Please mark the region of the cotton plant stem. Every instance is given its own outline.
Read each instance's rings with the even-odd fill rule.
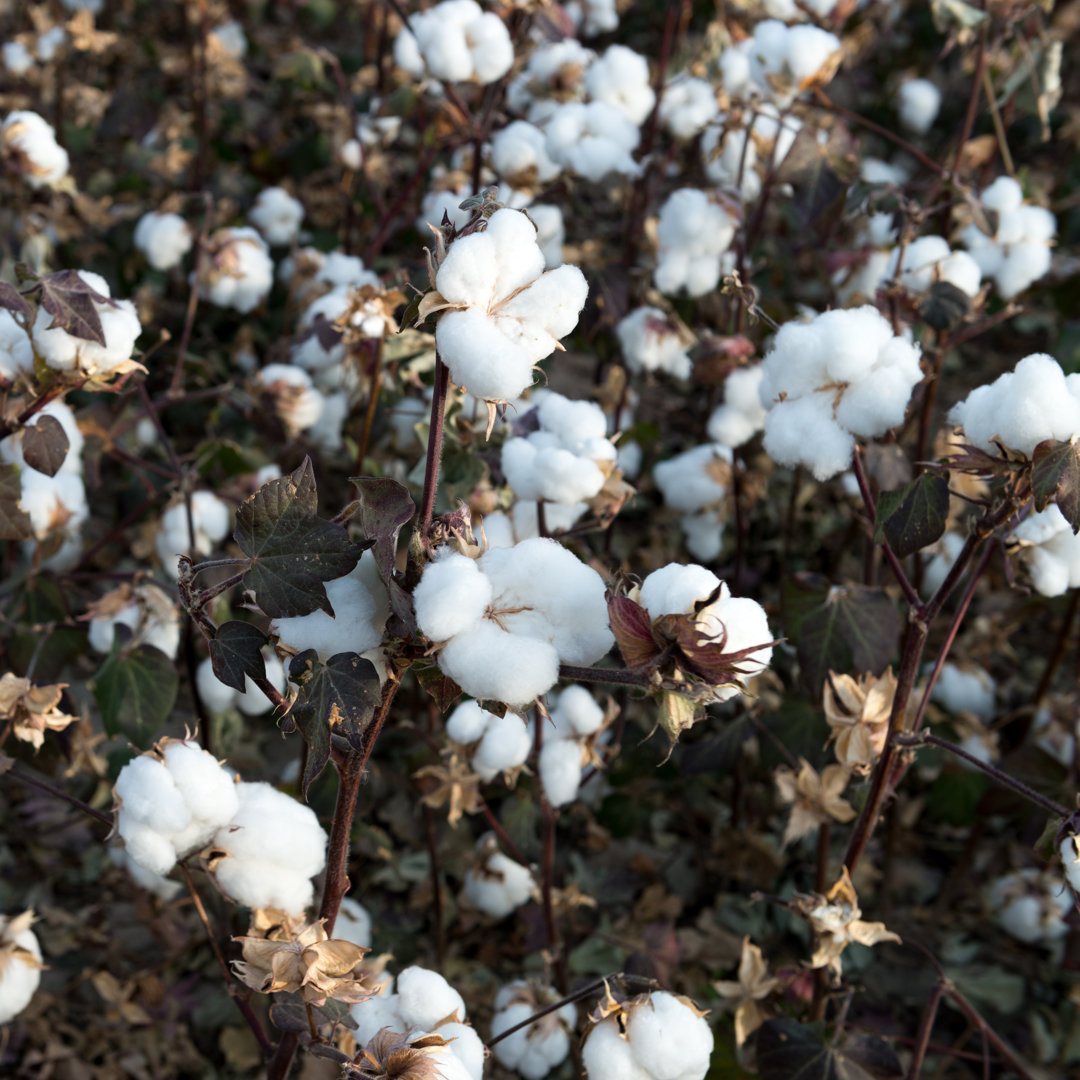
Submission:
[[[7,774],[20,782],[68,803],[99,822],[112,828],[114,822],[112,814],[98,810],[43,778],[28,772],[23,766],[0,753],[0,776]]]
[[[527,869],[532,870],[532,864],[520,851],[506,832],[502,825],[495,816],[488,803],[480,796],[477,805],[497,837],[506,854]]]
[[[953,1003],[957,1005],[971,1023],[980,1033],[985,1042],[989,1042],[1024,1080],[1037,1080],[1030,1069],[985,1021],[970,1001],[949,981],[944,988],[944,993]]]
[[[907,1075],[907,1080],[920,1080],[923,1064],[938,1011],[944,992],[944,983],[938,982],[932,990],[930,999],[925,1007],[921,1020],[915,1043],[915,1049],[910,1068]]]
[[[432,918],[434,925],[434,941],[436,961],[436,970],[441,973],[444,967],[446,947],[442,897],[441,872],[439,858],[435,815],[433,809],[426,804],[422,807],[425,824],[425,830],[428,852],[432,894]]]
[[[192,278],[185,315],[185,319],[177,349],[177,353],[172,376],[166,396],[171,400],[177,400],[183,395],[183,371],[192,334],[199,298],[198,282],[200,277],[202,263],[205,257],[205,248],[213,212],[213,196],[208,192],[203,192],[203,198],[205,207],[202,225],[196,242]]]
[[[559,664],[559,675],[560,679],[594,683],[638,686],[644,688],[649,687],[651,683],[647,675],[627,669],[587,667],[583,667],[566,664]]]
[[[1033,698],[1033,711],[1037,710],[1049,694],[1053,679],[1065,656],[1070,635],[1080,609],[1080,589],[1074,587],[1070,592],[1069,603],[1051,653],[1043,672]]]
[[[445,410],[449,386],[449,370],[436,352],[435,380],[430,419],[419,530],[422,541],[426,543],[430,532],[437,489],[438,475],[444,429]]]

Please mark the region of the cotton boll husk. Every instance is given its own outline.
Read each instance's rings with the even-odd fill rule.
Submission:
[[[26,962],[17,955],[12,955],[0,973],[0,1025],[6,1025],[29,1004],[40,982],[41,969]],[[5,945],[11,943],[27,951],[40,962],[42,958],[42,952],[36,936],[27,924],[23,929],[16,930],[9,924],[14,921],[0,916],[0,934]]]
[[[164,876],[172,869],[176,862],[176,851],[169,839],[144,822],[133,818],[121,812],[118,816],[117,825],[117,833],[124,842],[125,849],[130,858],[152,873]]]
[[[995,683],[990,674],[980,667],[972,666],[965,668],[948,661],[942,668],[931,694],[933,700],[955,713],[973,713],[985,722],[992,720],[995,714]]]
[[[491,714],[471,762],[473,768],[486,782],[494,779],[499,773],[524,763],[531,748],[525,724],[514,713],[507,713],[501,717]]]
[[[509,339],[495,322],[477,308],[447,312],[438,320],[436,338],[441,357],[449,368],[451,380],[479,398],[498,401],[518,397],[532,382],[532,367],[534,359],[527,349]]]
[[[251,680],[250,676],[245,676],[245,691],[237,696],[235,703],[240,712],[248,716],[258,716],[272,708],[272,703],[265,693]],[[275,652],[267,646],[262,649],[266,678],[279,692],[283,692],[287,685],[287,679],[282,662]]]
[[[582,1058],[589,1080],[654,1080],[651,1074],[637,1062],[631,1044],[621,1037],[615,1019],[609,1018],[594,1026],[589,1032],[582,1047]]]
[[[774,407],[766,416],[764,446],[766,451],[778,464],[790,466],[806,465],[818,481],[826,481],[849,467],[854,449],[854,437],[840,426],[831,415],[830,400],[824,393],[811,396],[787,400]]]
[[[604,711],[595,700],[590,692],[582,686],[570,685],[560,693],[555,711],[558,715],[558,719],[567,721],[575,735],[583,737],[595,733],[603,725]]]
[[[701,1080],[706,1075],[713,1046],[713,1036],[704,1017],[700,1016],[670,993],[661,991],[651,994],[647,1003],[643,1003],[630,1010],[627,1020],[627,1036],[635,1058],[653,1080]]]
[[[211,660],[207,658],[202,661],[196,671],[196,684],[201,702],[211,714],[220,715],[235,706],[237,691],[218,680],[213,671]]]
[[[582,746],[576,739],[545,739],[538,761],[538,769],[546,797],[553,807],[567,805],[577,797],[582,775],[584,756]]]
[[[456,1012],[458,1022],[466,1019],[466,1006],[461,996],[439,973],[416,966],[412,966],[403,970],[397,977],[398,1010],[403,1020],[411,1026],[430,1030]]]
[[[421,580],[414,591],[413,598],[418,625],[424,634],[433,641],[445,640],[471,627],[481,618],[493,598],[492,584],[475,561],[457,553],[453,553],[426,566]]]
[[[122,815],[162,833],[176,832],[186,827],[191,819],[191,812],[166,766],[152,756],[139,755],[126,764],[119,773],[115,787],[115,795],[121,806]]]
[[[370,948],[372,941],[372,919],[367,910],[357,901],[349,897],[344,897],[341,902],[337,918],[334,925],[333,938],[351,942],[363,948]]]
[[[654,621],[666,614],[689,614],[697,602],[710,596],[717,587],[721,587],[720,600],[730,595],[728,588],[716,575],[701,565],[672,563],[649,574],[641,585],[640,602]]]
[[[554,685],[558,678],[559,655],[554,646],[546,641],[526,639],[507,633],[490,621],[482,621],[468,631],[453,638],[438,654],[439,668],[467,693],[479,699],[500,701],[513,706],[525,706]]]
[[[942,98],[941,91],[929,79],[915,78],[904,83],[899,90],[899,116],[901,124],[908,129],[918,134],[925,134],[932,126],[939,112]]]
[[[676,511],[692,513],[725,497],[726,489],[713,473],[717,470],[730,465],[733,460],[732,452],[728,447],[715,444],[708,444],[691,449],[654,466],[653,475],[664,496],[665,504]]]

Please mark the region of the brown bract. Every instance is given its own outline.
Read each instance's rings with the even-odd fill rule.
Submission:
[[[420,782],[424,791],[423,800],[424,804],[434,809],[448,806],[448,821],[451,826],[456,825],[463,815],[479,812],[480,806],[480,778],[469,766],[468,762],[455,752],[450,752],[443,764],[426,766],[413,773],[414,779]]]
[[[896,688],[896,680],[890,667],[879,678],[867,673],[856,679],[849,675],[840,675],[830,672],[824,688],[823,706],[835,745],[834,750],[839,763],[858,773],[868,773],[884,748],[888,733],[889,720]]]
[[[0,982],[4,977],[4,973],[12,962],[19,962],[30,968],[42,970],[46,967],[33,952],[16,942],[19,937],[29,930],[35,918],[34,909],[29,909],[14,917],[0,916]]]
[[[814,832],[823,824],[832,819],[845,824],[855,818],[855,811],[849,803],[840,797],[847,785],[851,774],[849,769],[842,765],[828,765],[820,774],[804,759],[800,759],[800,768],[797,775],[790,768],[782,767],[775,773],[775,781],[782,801],[793,804],[791,814],[782,842],[784,846]]]
[[[730,1004],[735,1005],[735,1029],[737,1045],[741,1048],[749,1037],[770,1017],[772,1011],[760,1004],[781,986],[777,977],[770,976],[760,948],[750,943],[750,939],[747,935],[743,940],[737,981],[715,981],[712,985],[715,991]]]
[[[413,1037],[384,1028],[375,1035],[353,1063],[345,1066],[344,1076],[380,1080],[442,1080],[442,1063],[438,1055],[440,1049],[449,1045],[449,1041],[436,1034],[429,1034]]]
[[[36,750],[43,744],[45,730],[61,731],[77,720],[77,716],[64,713],[58,706],[66,684],[55,684],[34,686],[30,680],[7,673],[0,680],[0,719],[12,721],[14,737],[32,744]]]

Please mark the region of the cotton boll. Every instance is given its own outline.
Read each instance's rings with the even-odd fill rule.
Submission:
[[[544,183],[559,175],[559,166],[550,159],[547,152],[545,135],[539,128],[525,121],[518,120],[499,131],[492,137],[492,163],[499,176],[516,185]]]
[[[184,886],[179,882],[170,880],[163,875],[149,870],[133,859],[125,847],[119,844],[109,844],[109,856],[113,864],[125,869],[133,881],[140,887],[167,902],[175,898]]]
[[[790,466],[806,465],[818,481],[825,481],[850,466],[855,439],[831,417],[828,400],[821,395],[782,402],[768,413],[765,422],[765,449],[778,464]]]
[[[40,982],[42,952],[36,936],[30,928],[34,917],[31,909],[15,917],[0,916],[0,954],[5,959],[0,972],[0,1025],[6,1025],[29,1004]]]
[[[702,566],[694,564],[686,565],[672,563],[649,574],[641,585],[640,602],[654,621],[666,614],[688,614],[699,600],[706,598],[718,587],[722,587],[721,598],[728,595],[727,586],[714,574]]]
[[[22,42],[8,41],[0,49],[0,57],[6,70],[16,77],[24,75],[34,67],[34,57]]]
[[[907,80],[900,88],[898,109],[900,121],[905,128],[918,134],[924,134],[930,129],[937,117],[941,105],[942,95],[936,85],[929,80],[921,78]]]
[[[980,193],[980,201],[986,209],[1000,214],[1014,210],[1021,206],[1023,198],[1022,188],[1016,180],[1010,177],[1003,176],[998,178]]]
[[[614,0],[573,0],[564,6],[564,11],[576,27],[582,37],[588,37],[613,31],[619,26],[619,16]]]
[[[136,226],[133,238],[134,246],[144,253],[150,266],[159,271],[167,271],[178,265],[191,248],[193,241],[191,229],[179,214],[150,212],[141,217]]]
[[[101,654],[108,654],[111,650],[115,635],[116,625],[123,625],[134,631],[140,622],[141,614],[138,603],[132,603],[109,617],[94,617],[88,625],[87,639],[91,649]]]
[[[397,977],[398,1010],[404,1022],[411,1026],[428,1030],[435,1029],[439,1022],[455,1014],[460,1022],[466,1018],[466,1007],[461,995],[438,973],[416,966],[412,966],[403,970]]]
[[[603,724],[604,712],[588,690],[578,685],[570,685],[559,694],[557,705],[553,712],[553,719],[560,723],[565,720],[575,736],[584,737],[594,734]]]
[[[552,160],[587,180],[599,182],[612,173],[630,177],[638,175],[642,167],[631,156],[640,139],[638,127],[615,106],[603,101],[595,101],[590,103],[570,102],[556,106],[544,123],[548,153]]]
[[[290,364],[270,364],[258,372],[258,381],[273,400],[274,408],[286,431],[291,437],[315,424],[321,418],[324,403],[322,395],[313,387],[311,376],[301,368]]]
[[[439,1026],[434,1032],[449,1041],[448,1050],[464,1069],[467,1075],[465,1080],[482,1080],[485,1058],[485,1047],[476,1030],[467,1024],[457,1023],[447,1023]]]
[[[164,762],[174,783],[193,815],[203,821],[220,820],[221,825],[230,820],[239,808],[239,799],[232,774],[220,765],[214,757],[192,742],[170,739],[163,750]]]
[[[191,820],[191,812],[166,766],[154,756],[141,755],[134,758],[121,769],[113,792],[120,806],[120,817],[139,822],[163,834],[177,832],[185,828]]]
[[[288,246],[296,239],[304,214],[303,204],[282,188],[274,186],[263,190],[258,195],[255,204],[249,212],[248,218],[271,246]]]
[[[716,510],[706,510],[696,514],[684,515],[680,520],[680,526],[683,530],[685,543],[688,552],[696,559],[706,562],[711,562],[719,557],[723,547],[723,532],[724,524]]]
[[[627,1037],[636,1060],[653,1080],[702,1080],[707,1073],[713,1046],[713,1036],[705,1019],[672,994],[661,991],[652,993],[647,1002],[630,1009],[627,1021]]]
[[[583,752],[581,744],[575,739],[546,739],[539,755],[538,768],[545,795],[552,806],[557,807],[569,804],[577,797],[583,770]]]
[[[439,665],[442,671],[460,685],[465,692],[480,699],[501,701],[513,706],[524,706],[549,689],[558,679],[559,654],[549,642],[533,639],[526,639],[507,633],[491,622],[483,622],[453,638],[439,654]]]
[[[9,383],[14,382],[20,373],[33,371],[33,346],[25,331],[15,320],[11,313],[6,309],[0,309],[0,381]]]
[[[658,261],[653,281],[662,292],[677,292],[684,289],[691,296],[702,296],[716,286],[721,273],[721,259],[733,240],[736,222],[730,210],[711,201],[704,191],[685,187],[674,192],[661,208],[658,229]]]
[[[32,469],[22,469],[20,475],[20,488],[19,505],[29,517],[35,537],[40,540],[59,533],[76,534],[89,515],[84,482],[80,474],[60,471],[52,478]]]
[[[737,369],[729,374],[724,383],[724,403],[716,408],[710,416],[707,426],[707,434],[713,442],[734,448],[746,444],[764,425],[766,411],[761,402],[759,393],[764,372],[761,363],[750,367]]]
[[[741,684],[761,673],[770,664],[773,650],[769,644],[772,640],[765,611],[757,602],[747,597],[722,597],[701,611],[697,617],[696,624],[705,638],[717,641],[723,640],[725,652],[735,652],[753,648],[752,653],[737,663],[740,671],[737,681]],[[739,692],[735,686],[717,690],[716,700],[725,701]]]
[[[242,313],[249,313],[269,294],[273,281],[273,265],[266,242],[255,229],[248,227],[236,227],[216,230],[208,239],[195,283],[201,297],[218,306],[232,308]]]
[[[615,1018],[608,1018],[595,1025],[588,1033],[582,1048],[582,1058],[589,1080],[653,1080],[652,1076],[637,1060],[629,1042],[620,1035]]]
[[[69,164],[68,152],[56,142],[55,129],[36,113],[24,110],[10,112],[0,127],[0,149],[9,165],[22,176],[33,189],[55,185],[67,175]]]
[[[665,504],[676,511],[692,513],[718,502],[725,497],[733,458],[731,449],[717,444],[707,444],[692,449],[656,465],[653,471],[654,478],[663,495]]]
[[[708,81],[682,73],[667,83],[661,101],[659,113],[661,121],[676,138],[687,140],[697,135],[716,118],[718,111],[715,88]]]
[[[456,707],[446,722],[446,733],[449,738],[463,745],[468,745],[481,740],[489,721],[496,715],[485,710],[476,701],[466,701]]]
[[[280,909],[294,915],[302,914],[312,903],[314,896],[313,883],[305,876],[295,872],[278,861],[250,858],[224,860],[214,869],[214,875],[221,890],[236,902],[252,909],[271,907]]]
[[[996,712],[995,697],[995,682],[984,669],[972,665],[964,667],[948,661],[942,668],[931,694],[931,699],[954,713],[972,713],[985,722],[992,720]]]
[[[486,861],[480,871],[468,871],[464,880],[464,894],[471,904],[485,914],[496,919],[504,918],[530,899],[535,887],[531,871],[499,851],[495,851]]]
[[[354,1033],[358,1045],[364,1046],[384,1027],[396,1032],[404,1033],[408,1026],[402,1018],[398,1009],[399,1000],[397,993],[385,992],[351,1006],[351,1015],[357,1026]]]
[[[419,627],[430,640],[437,641],[445,640],[472,627],[483,615],[493,598],[492,584],[481,571],[478,563],[462,555],[454,553],[428,565],[413,595],[414,607]]]
[[[616,325],[616,333],[626,362],[631,372],[650,371],[663,371],[682,379],[688,378],[691,371],[691,361],[678,328],[660,308],[643,306],[631,312]]]
[[[177,859],[175,848],[165,835],[143,822],[121,813],[117,821],[117,835],[123,840],[125,851],[132,860],[152,874],[164,876],[175,866]]]
[[[501,717],[490,713],[486,728],[474,753],[471,765],[484,781],[490,781],[503,771],[517,767],[525,762],[531,747],[526,727],[516,715],[508,712]]]
[[[372,941],[372,919],[367,910],[357,901],[349,897],[344,897],[341,902],[333,933],[334,939],[349,941],[363,948],[370,948]]]
[[[646,120],[655,102],[655,93],[650,85],[648,63],[644,57],[623,45],[612,45],[589,68],[585,75],[585,90],[590,99],[595,102],[603,102],[616,107],[632,124],[641,125]]]

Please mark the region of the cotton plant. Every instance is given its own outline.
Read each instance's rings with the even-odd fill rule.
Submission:
[[[472,697],[522,708],[550,689],[559,678],[559,664],[591,665],[608,652],[613,641],[608,625],[603,582],[598,573],[552,539],[536,538],[505,548],[492,548],[475,560],[444,547],[426,567],[413,595],[417,623],[423,634],[437,646],[436,659],[440,669]]]
[[[514,59],[513,45],[505,25],[496,14],[484,11],[474,0],[443,0],[428,10],[411,14],[394,42],[393,55],[395,62],[408,73],[419,78],[427,75],[446,82],[474,81],[484,85],[496,82],[510,70]]]
[[[767,410],[764,428],[764,448],[780,465],[805,465],[820,482],[843,472],[851,463],[856,438],[877,438],[903,421],[912,390],[922,379],[918,347],[892,331],[889,321],[870,305],[857,308],[829,311],[808,322],[788,322],[780,328],[764,361],[760,397]]]
[[[11,313],[6,309],[0,309],[0,385],[9,386],[32,375],[34,366],[34,358],[32,342],[24,327],[19,324]]]
[[[663,372],[680,379],[688,379],[691,373],[692,363],[687,350],[693,342],[685,326],[675,320],[661,309],[649,304],[635,309],[622,318],[616,326],[616,333],[624,359],[630,372]]]
[[[767,19],[758,23],[750,37],[724,50],[718,61],[724,86],[731,98],[763,97],[784,109],[810,87],[830,82],[841,58],[841,42],[834,34],[812,25],[788,26],[776,19]]]
[[[736,448],[748,443],[758,432],[763,430],[767,411],[761,402],[760,387],[765,372],[761,363],[732,370],[724,381],[724,402],[713,410],[707,422],[706,433],[714,442],[727,447]]]
[[[492,166],[500,179],[517,188],[532,187],[548,183],[560,174],[560,166],[550,158],[547,149],[547,138],[541,129],[525,120],[515,120],[492,135],[490,155]]]
[[[568,1003],[495,1043],[492,1053],[499,1064],[528,1080],[540,1080],[567,1059],[570,1051],[571,1040],[577,1020],[577,1009],[573,1003]],[[500,988],[494,1000],[495,1011],[491,1024],[491,1035],[493,1040],[552,1004],[561,1000],[555,988],[524,980],[516,980]]]
[[[535,896],[537,892],[536,882],[530,869],[513,860],[499,849],[493,834],[487,834],[478,841],[475,855],[463,881],[463,898],[476,910],[494,919],[500,920],[507,917]]]
[[[31,908],[15,916],[0,915],[0,1025],[7,1025],[29,1005],[40,983],[41,971],[45,967],[39,942],[31,927],[36,917]]]
[[[282,259],[277,270],[279,280],[287,284],[291,294],[299,304],[306,308],[321,295],[340,288],[361,288],[366,285],[377,287],[381,284],[378,275],[366,267],[362,258],[339,250],[324,252],[314,247],[304,246]]]
[[[1025,204],[1022,188],[1012,177],[1000,177],[980,193],[979,200],[983,216],[988,222],[989,233],[973,222],[961,230],[960,237],[985,276],[994,280],[998,292],[1003,299],[1011,299],[1042,277],[1051,267],[1051,249],[1057,230],[1056,217],[1045,207]]]
[[[188,516],[188,506],[185,500],[174,502],[163,514],[155,539],[155,549],[165,572],[174,580],[179,576],[178,556],[187,553],[208,556],[228,534],[232,523],[232,513],[228,505],[211,491],[199,490],[190,494],[190,523]]]
[[[655,286],[660,292],[674,295],[684,290],[690,297],[699,297],[715,289],[721,276],[739,222],[733,210],[704,191],[693,188],[680,188],[671,194],[661,208],[657,232],[657,261],[653,278]]]
[[[616,30],[619,24],[619,16],[615,0],[572,0],[564,6],[564,10],[580,35],[587,38]]]
[[[458,237],[449,246],[433,278],[434,291],[427,294],[421,306],[421,316],[439,311],[435,340],[442,360],[448,367],[451,380],[476,396],[492,403],[518,397],[531,384],[534,365],[560,347],[559,340],[575,328],[589,288],[579,268],[569,264],[547,271],[534,226],[522,212],[503,207],[490,216],[484,229]]]
[[[715,86],[708,80],[691,75],[687,72],[681,72],[666,83],[659,107],[659,118],[671,135],[679,140],[689,140],[694,138],[716,119],[719,111]]]
[[[287,246],[293,243],[297,238],[304,215],[304,208],[302,203],[291,195],[283,187],[273,186],[261,191],[248,214],[248,219],[269,245],[276,247]]]
[[[1060,875],[1054,871],[1027,867],[1004,875],[992,884],[988,896],[988,906],[1001,927],[1014,938],[1026,944],[1043,946],[1054,952],[1060,952],[1063,940],[1069,930],[1066,920],[1073,908],[1073,896]]]
[[[446,735],[459,749],[462,758],[467,761],[470,769],[484,782],[492,781],[502,774],[511,776],[523,766],[532,748],[532,743],[527,729],[521,718],[510,712],[501,715],[485,710],[477,701],[466,701],[458,704],[446,721]]]
[[[705,174],[710,183],[738,194],[745,203],[760,196],[766,172],[778,169],[790,151],[802,125],[797,118],[780,112],[775,105],[766,101],[754,105],[752,110],[723,114],[705,128],[701,142],[701,151]]]
[[[31,188],[55,187],[67,176],[69,167],[69,154],[56,140],[55,130],[40,114],[27,110],[18,110],[8,113],[0,127],[0,161],[14,172],[20,175]]]
[[[126,583],[106,594],[89,606],[87,613],[89,617],[87,639],[91,649],[100,654],[108,654],[113,647],[119,625],[130,631],[130,644],[153,646],[171,659],[176,658],[180,640],[180,621],[178,606],[160,587],[152,583],[145,582],[134,585]]]
[[[935,83],[926,78],[911,78],[902,83],[897,94],[897,111],[902,126],[917,135],[925,135],[933,126],[939,113],[942,102],[942,93]]]
[[[697,558],[707,562],[717,558],[722,548],[724,523],[728,515],[729,494],[731,490],[733,456],[730,447],[714,443],[698,446],[659,463],[654,467],[653,475],[667,507],[681,514],[680,523],[686,537],[687,548]]]
[[[136,226],[133,237],[134,246],[144,254],[149,265],[156,270],[165,272],[179,265],[192,246],[193,240],[191,229],[183,217],[176,213],[151,211],[142,216]]]
[[[1036,592],[1047,597],[1061,596],[1071,589],[1080,586],[1080,536],[1076,535],[1057,504],[1050,504],[1044,511],[1031,513],[1012,532],[1013,549],[1025,569]]]
[[[892,214],[883,211],[870,214],[860,222],[854,239],[852,253],[846,260],[847,264],[838,268],[831,277],[841,306],[849,306],[856,300],[873,301],[879,287],[890,278],[889,267],[893,262],[897,233]]]
[[[245,676],[245,689],[240,691],[220,681],[214,673],[211,661],[207,657],[196,669],[196,686],[203,705],[212,716],[224,715],[234,708],[245,716],[260,716],[270,711],[274,704],[261,687],[255,684],[250,676]],[[261,651],[266,679],[280,694],[286,691],[288,680],[282,660],[272,648],[265,645]]]
[[[273,283],[273,265],[268,246],[257,230],[246,225],[215,230],[207,239],[197,271],[193,271],[192,279],[198,290],[200,297],[219,307],[231,308],[243,314],[253,311],[268,295]]]
[[[950,661],[943,665],[931,693],[931,700],[954,714],[968,713],[987,724],[996,714],[996,682],[989,673],[977,664],[969,663],[963,665]]]
[[[708,1071],[714,1040],[704,1014],[687,998],[664,991],[656,991],[604,1009],[608,1014],[588,1028],[582,1048],[582,1060],[590,1080],[619,1080],[630,1077],[636,1080],[703,1080]]]

